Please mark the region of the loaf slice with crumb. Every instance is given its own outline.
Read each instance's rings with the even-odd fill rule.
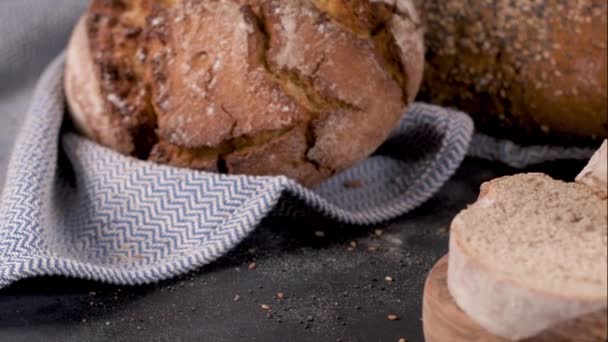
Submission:
[[[596,194],[601,197],[608,197],[608,140],[605,140],[601,146],[592,157],[587,165],[576,178],[576,181],[591,187]]]
[[[606,197],[597,196],[587,185],[559,181],[543,174],[522,174],[496,179],[482,185],[479,200],[454,218],[451,229],[448,280],[449,291],[461,309],[491,333],[513,340],[531,337],[562,321],[605,309],[607,305],[607,209]]]

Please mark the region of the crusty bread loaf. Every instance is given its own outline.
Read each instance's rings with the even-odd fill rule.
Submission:
[[[592,140],[599,141],[608,136],[607,43],[607,0],[546,0],[540,1],[518,0],[446,0],[438,1],[416,0],[426,28],[427,60],[420,100],[458,108],[472,114],[479,128],[498,136],[512,139],[522,143],[564,143]]]
[[[464,312],[492,334],[515,340],[533,336],[560,322],[603,309],[607,307],[607,232],[608,228],[606,199],[594,195],[586,185],[558,181],[542,174],[521,174],[497,179],[484,184],[477,202],[462,212],[453,220],[451,228],[448,276],[448,288],[455,301]]]
[[[87,136],[122,153],[157,162],[207,171],[261,175],[287,175],[307,185],[314,184],[368,156],[383,142],[416,94],[422,78],[423,60],[422,30],[411,0],[386,1],[306,0],[283,1],[273,0],[152,0],[114,1],[94,0],[85,17],[76,29],[69,47],[66,75],[66,92],[76,126]]]

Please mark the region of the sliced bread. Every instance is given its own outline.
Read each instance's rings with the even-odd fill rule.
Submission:
[[[600,148],[592,157],[588,164],[576,178],[576,181],[588,185],[601,197],[606,197],[608,192],[608,140],[604,140],[604,141]]]
[[[607,307],[607,249],[608,211],[606,198],[595,195],[589,186],[577,183],[567,183],[555,180],[543,174],[522,174],[493,180],[483,185],[478,201],[459,214],[452,222],[448,274],[448,289],[459,307],[476,322],[495,335],[514,340],[530,337],[560,322],[603,309]]]

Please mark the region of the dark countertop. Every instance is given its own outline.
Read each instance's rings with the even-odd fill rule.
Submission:
[[[447,252],[448,226],[453,216],[476,198],[480,183],[498,176],[518,172],[500,164],[468,158],[455,176],[432,200],[413,212],[389,223],[373,227],[342,226],[318,218],[298,219],[285,217],[265,220],[252,236],[231,253],[213,264],[179,278],[151,285],[134,287],[114,286],[89,281],[49,277],[23,280],[0,292],[0,341],[259,341],[398,341],[401,337],[409,341],[422,341],[421,302],[425,276],[436,260]],[[584,164],[580,162],[545,163],[527,171],[545,171],[557,178],[572,179]],[[400,320],[389,321],[387,314],[396,314]],[[262,303],[271,306],[270,312],[261,308]],[[274,298],[278,292],[284,293],[285,299]],[[251,270],[247,266],[254,261],[258,267]],[[393,277],[393,282],[386,282],[385,276]],[[356,241],[356,248],[350,246],[351,241]]]

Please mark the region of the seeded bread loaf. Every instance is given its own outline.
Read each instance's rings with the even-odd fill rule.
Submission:
[[[423,60],[422,30],[411,0],[388,1],[347,0],[162,0],[94,0],[75,31],[68,52],[65,86],[73,120],[81,132],[90,138],[122,153],[161,163],[215,172],[262,175],[287,175],[307,185],[314,184],[368,156],[382,143],[417,93],[422,78]]]
[[[479,128],[494,135],[515,140],[521,143],[568,143],[600,141],[608,136],[607,43],[607,0],[549,0],[539,1],[517,0],[453,0],[433,1],[417,0],[420,15],[425,25],[427,46],[425,74],[420,96],[420,100],[461,109],[471,114]]]
[[[561,322],[607,308],[607,257],[608,203],[605,197],[596,196],[590,187],[582,184],[561,182],[542,174],[521,174],[497,179],[484,184],[477,202],[462,212],[453,220],[451,229],[447,286],[454,300],[465,313],[492,334],[514,340],[531,337]]]

